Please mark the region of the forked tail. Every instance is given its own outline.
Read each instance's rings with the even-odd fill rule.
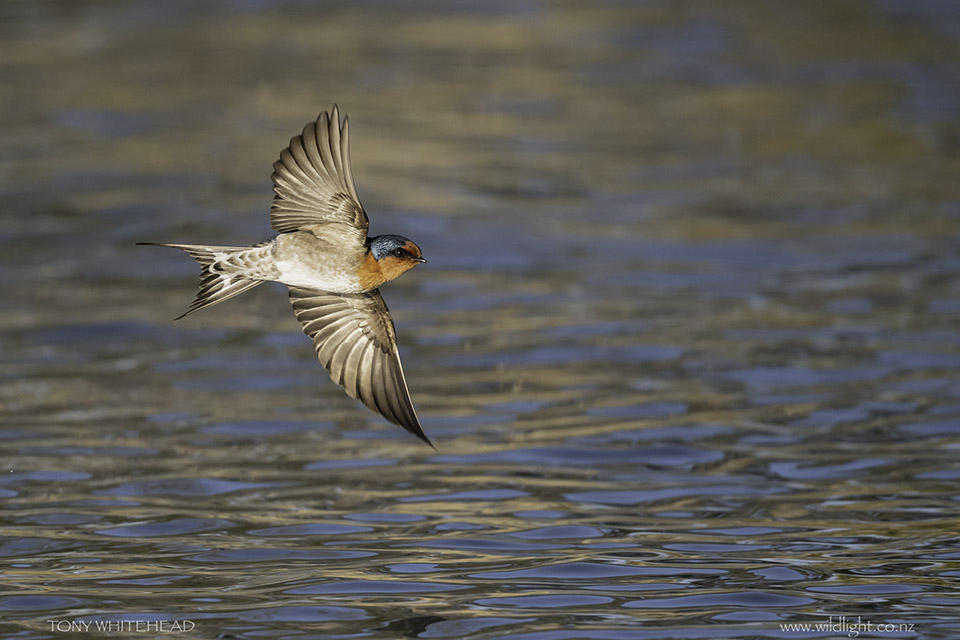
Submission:
[[[231,254],[249,249],[249,247],[239,247],[141,242],[138,245],[171,247],[185,251],[201,265],[201,279],[197,295],[186,312],[176,318],[178,320],[195,311],[224,301],[261,284],[262,280],[250,279],[238,273],[228,271],[223,263]]]

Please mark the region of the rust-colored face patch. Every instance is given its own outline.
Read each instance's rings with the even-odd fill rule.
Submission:
[[[407,241],[401,248],[410,254],[411,258],[416,259],[422,258],[422,253],[420,248],[416,244],[411,241]]]
[[[358,281],[361,287],[365,290],[371,290],[377,288],[386,281],[383,277],[380,264],[374,257],[372,253],[368,252],[360,266],[358,273]]]
[[[413,242],[407,242],[402,248],[409,254],[401,258],[391,255],[385,256],[378,261],[369,252],[361,265],[358,274],[358,279],[361,286],[366,290],[374,289],[386,282],[393,280],[423,261],[420,249]]]
[[[383,282],[387,282],[398,277],[419,263],[411,258],[398,258],[389,256],[379,261],[380,270],[383,278]]]

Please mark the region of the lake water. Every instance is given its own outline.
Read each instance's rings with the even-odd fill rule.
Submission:
[[[20,639],[76,637],[656,639],[775,638],[954,638],[960,628],[960,4],[934,1],[732,2],[367,2],[37,2],[0,4],[0,417],[0,635]],[[354,172],[373,232],[413,237],[431,261],[382,289],[396,321],[409,387],[435,451],[360,406],[329,381],[293,316],[283,286],[270,285],[174,323],[194,295],[197,267],[180,252],[133,245],[139,241],[251,244],[269,237],[270,167],[291,136],[335,101],[350,116]]]

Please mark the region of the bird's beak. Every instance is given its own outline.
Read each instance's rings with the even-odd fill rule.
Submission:
[[[419,263],[427,263],[428,261],[428,260],[422,257],[418,257],[420,258],[415,258],[414,260]]]

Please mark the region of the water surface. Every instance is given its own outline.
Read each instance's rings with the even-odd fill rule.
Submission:
[[[0,617],[4,638],[57,638],[73,629],[138,637],[164,629],[187,638],[509,638],[529,640],[664,638],[950,638],[960,633],[958,484],[960,435],[960,180],[960,10],[937,2],[713,2],[428,4],[260,2],[8,2],[0,11],[1,362]],[[194,294],[195,267],[183,254],[133,245],[143,240],[249,244],[269,237],[270,166],[289,137],[334,101],[351,117],[354,174],[374,232],[414,237],[431,262],[383,289],[395,318],[410,389],[436,452],[359,406],[328,381],[293,317],[283,287],[271,285],[175,323]]]

